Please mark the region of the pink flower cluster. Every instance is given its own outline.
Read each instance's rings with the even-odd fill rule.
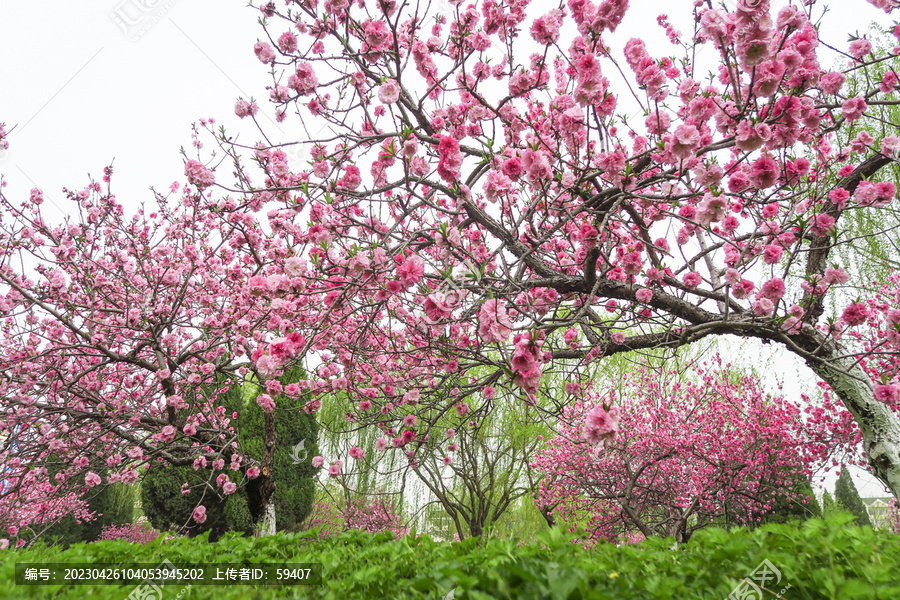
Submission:
[[[121,525],[107,525],[103,527],[99,536],[98,540],[121,540],[138,544],[146,544],[158,538],[160,534],[145,523],[130,523]]]
[[[478,334],[481,339],[488,343],[498,343],[506,341],[511,334],[512,328],[506,308],[503,303],[495,299],[489,299],[483,303],[479,312],[479,325]]]
[[[196,160],[189,160],[185,165],[185,173],[190,183],[201,189],[211,186],[215,183],[215,177],[213,172],[200,162]]]
[[[514,335],[514,350],[511,362],[511,369],[515,376],[512,382],[529,394],[536,394],[538,390],[542,373],[541,364],[546,358],[542,351],[543,337],[539,335],[534,341],[530,332]]]
[[[279,376],[282,368],[299,355],[305,346],[306,341],[303,335],[297,332],[293,332],[284,337],[276,338],[269,343],[258,346],[251,356],[260,374],[267,378]]]
[[[586,417],[582,432],[582,438],[596,449],[600,449],[605,448],[613,442],[619,429],[620,414],[620,410],[618,406],[612,406],[607,410],[601,405],[597,405],[589,411]]]

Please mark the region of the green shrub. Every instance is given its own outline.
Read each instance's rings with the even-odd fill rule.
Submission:
[[[129,596],[135,586],[14,586],[14,563],[119,562],[160,564],[164,560],[179,563],[319,563],[323,565],[322,585],[262,589],[247,585],[193,586],[185,598],[223,600],[248,598],[397,599],[439,599],[454,590],[458,600],[630,599],[641,600],[726,598],[766,560],[779,572],[780,580],[770,579],[765,586],[776,593],[790,586],[782,597],[797,600],[858,598],[868,600],[886,600],[900,597],[900,537],[891,533],[852,526],[852,515],[841,513],[827,520],[812,519],[800,524],[771,524],[752,530],[740,527],[729,531],[712,527],[697,532],[688,543],[671,550],[673,539],[652,538],[635,545],[599,544],[587,551],[573,536],[553,527],[528,543],[492,538],[454,543],[436,542],[426,536],[394,539],[393,535],[350,532],[329,539],[316,539],[314,530],[307,535],[282,533],[264,538],[242,538],[228,533],[215,547],[202,538],[157,539],[144,545],[110,541],[72,547],[68,550],[44,547],[0,551],[0,598],[51,597],[65,599],[120,600]],[[174,584],[164,590],[164,598],[174,598],[183,587]]]
[[[237,493],[221,498],[210,469],[155,465],[144,474],[142,486],[142,504],[145,514],[156,529],[182,531],[192,537],[210,530],[210,540],[215,541],[226,529],[250,534],[254,527],[252,500],[246,485],[239,485]],[[277,440],[274,464],[276,529],[280,531],[295,531],[311,512],[315,486],[315,470],[310,461],[318,452],[318,425],[314,416],[294,407],[294,401],[283,395],[275,399]],[[234,421],[244,454],[257,459],[261,459],[264,441],[264,413],[255,400],[260,390],[254,387],[246,394],[235,384],[217,398],[229,413],[237,412],[238,418]],[[192,521],[193,507],[202,503],[207,509],[207,519],[202,525]],[[303,370],[293,370],[283,376],[280,381],[285,385],[304,379]],[[304,441],[303,462],[294,465],[293,447]],[[240,484],[244,477],[242,472],[232,471],[228,473],[230,480]],[[182,495],[181,490],[183,482],[189,482],[190,494]]]
[[[204,493],[207,478],[211,475],[207,468],[194,471],[192,467],[166,466],[155,464],[144,475],[141,486],[141,501],[143,512],[155,529],[162,531],[176,531],[183,532],[190,537],[212,530],[214,538],[229,527],[224,513],[226,502],[208,488]],[[193,509],[199,504],[203,504],[207,510],[206,522],[200,524],[193,520]],[[182,494],[182,486],[187,481],[190,493]]]

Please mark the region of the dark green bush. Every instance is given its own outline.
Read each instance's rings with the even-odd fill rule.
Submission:
[[[183,531],[191,536],[210,531],[214,541],[222,531],[230,530],[248,533],[253,532],[252,497],[246,486],[240,485],[236,493],[224,498],[217,495],[215,481],[208,469],[195,470],[191,467],[155,466],[144,475],[142,486],[142,505],[145,513],[155,528],[160,530]],[[276,527],[279,531],[294,531],[311,512],[315,486],[315,470],[310,461],[318,452],[318,425],[314,416],[296,408],[292,400],[283,395],[275,399],[277,439],[274,468]],[[264,437],[264,413],[255,401],[259,389],[245,396],[236,384],[218,398],[228,413],[236,412],[239,416],[235,422],[244,455],[258,459],[262,456]],[[207,508],[207,520],[201,525],[192,520],[193,507],[201,503]],[[286,385],[305,378],[301,369],[285,373],[280,382]],[[305,459],[299,464],[294,464],[292,448],[304,440],[304,451],[297,453]],[[243,472],[229,472],[230,479],[239,484],[244,477]],[[190,482],[191,494],[182,495],[181,487],[185,481]],[[205,481],[211,481],[212,487],[205,485]],[[206,489],[203,501],[198,500]]]

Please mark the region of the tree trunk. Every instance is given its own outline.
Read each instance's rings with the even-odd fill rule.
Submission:
[[[277,432],[274,413],[267,410],[264,414],[265,433],[263,453],[262,453],[260,481],[258,488],[260,507],[256,530],[257,537],[261,537],[276,534],[276,521],[274,499],[275,486],[274,477],[274,460],[277,437]]]
[[[829,362],[807,361],[815,373],[832,388],[855,419],[863,438],[864,447],[872,473],[881,480],[896,498],[900,498],[900,420],[888,406],[874,398],[869,377],[859,366],[853,358],[842,358],[843,353],[838,349],[832,351],[825,359]]]

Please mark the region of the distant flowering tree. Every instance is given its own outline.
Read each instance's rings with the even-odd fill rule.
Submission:
[[[347,530],[357,530],[373,533],[392,532],[398,538],[406,535],[409,531],[402,519],[387,497],[381,496],[359,497],[350,502],[339,505],[323,500],[314,504],[312,514],[304,526],[308,528],[320,527],[320,536],[329,537]]]
[[[562,431],[537,452],[533,465],[545,476],[536,499],[541,511],[562,521],[584,525],[593,537],[614,541],[632,536],[671,536],[681,543],[687,541],[695,530],[714,524],[747,522],[771,511],[779,500],[807,502],[807,497],[797,497],[796,475],[810,476],[814,470],[828,466],[829,460],[854,455],[859,431],[846,412],[835,412],[826,398],[826,410],[805,408],[785,399],[764,394],[756,380],[729,372],[726,365],[715,363],[709,366],[691,369],[685,377],[673,372],[659,374],[645,368],[624,376],[615,392],[571,405],[564,413]]]
[[[159,537],[159,533],[151,528],[145,523],[130,523],[121,525],[108,525],[103,528],[100,535],[100,540],[122,540],[134,543],[146,544],[154,540]]]
[[[876,62],[864,40],[847,44],[818,40],[819,3],[736,2],[731,10],[693,2],[693,30],[683,36],[662,16],[658,23],[681,57],[656,57],[642,38],[610,48],[608,33],[629,26],[628,0],[575,0],[534,8],[525,0],[458,2],[439,14],[427,3],[384,0],[301,2],[260,4],[266,35],[251,49],[273,78],[268,91],[278,121],[320,132],[303,142],[280,142],[261,130],[259,143],[246,147],[208,121],[200,122],[218,141],[214,154],[198,138],[183,171],[187,184],[157,198],[158,206],[127,216],[105,180],[69,195],[71,218],[56,224],[42,214],[40,189],[19,203],[0,195],[0,392],[4,409],[0,431],[19,432],[0,448],[0,463],[17,461],[0,509],[19,524],[33,488],[57,495],[88,483],[74,461],[89,453],[110,457],[115,478],[132,482],[142,461],[161,459],[184,466],[202,459],[222,469],[238,455],[227,414],[215,400],[191,404],[188,417],[178,418],[189,388],[222,376],[251,378],[268,389],[256,399],[266,412],[266,444],[258,466],[244,460],[240,469],[259,469],[259,519],[273,532],[274,397],[285,392],[300,409],[316,412],[329,392],[340,391],[355,425],[391,430],[390,450],[415,453],[430,428],[429,414],[457,415],[461,422],[492,409],[485,388],[506,388],[555,417],[584,389],[596,361],[616,353],[687,345],[709,336],[728,334],[777,342],[804,359],[854,417],[873,473],[900,496],[900,421],[861,364],[869,352],[849,335],[870,325],[841,291],[849,276],[832,258],[832,248],[850,242],[842,235],[845,212],[889,210],[897,191],[880,173],[897,159],[897,139],[837,148],[836,131],[854,137],[874,106],[899,103],[889,77],[848,91],[846,75]],[[50,451],[73,461],[61,482],[26,476]],[[275,379],[295,362],[304,365],[309,379],[281,393]],[[845,52],[846,65],[832,71],[819,61],[826,43]],[[571,382],[573,393],[563,397],[546,394],[545,373]],[[234,106],[237,117],[257,120],[259,105],[243,98]],[[288,144],[309,148],[308,164],[289,165]],[[886,358],[899,348],[888,338],[876,350]],[[631,102],[645,114],[638,120],[622,119]],[[715,57],[709,79],[700,49]],[[825,313],[829,297],[840,303],[832,320]],[[897,2],[869,0],[889,13]],[[221,151],[235,176],[225,181]]]

